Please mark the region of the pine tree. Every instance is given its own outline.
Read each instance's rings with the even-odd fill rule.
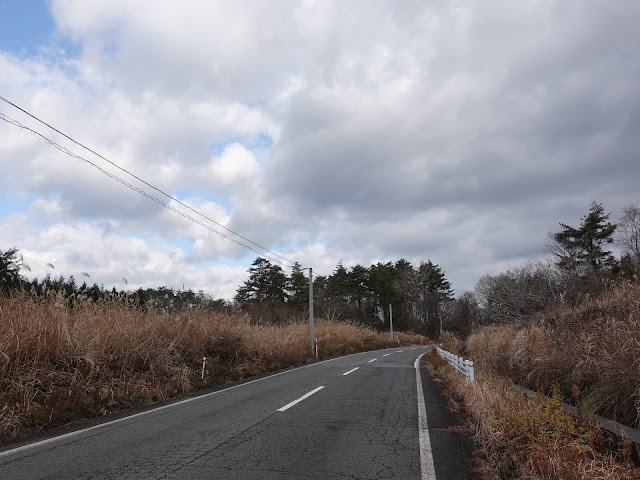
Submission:
[[[297,262],[295,262],[292,268],[292,272],[287,281],[287,289],[289,297],[288,303],[293,306],[299,308],[308,304],[309,292],[309,282],[307,276],[305,275],[301,265]]]
[[[18,287],[20,279],[20,269],[22,262],[18,257],[18,248],[12,248],[4,252],[0,251],[0,290],[3,290],[7,292]]]
[[[605,214],[602,205],[594,201],[588,214],[582,217],[580,228],[575,228],[563,223],[559,224],[564,228],[560,232],[553,234],[553,239],[556,243],[551,250],[558,259],[557,264],[560,268],[579,271],[585,267],[590,268],[595,272],[609,269],[614,266],[616,262],[611,252],[605,249],[607,244],[613,243],[613,235],[616,229],[616,225],[608,222],[609,214]]]
[[[268,260],[258,256],[249,269],[249,278],[243,285],[238,288],[236,295],[236,300],[241,303],[246,302],[256,302],[271,301],[284,302],[287,297],[286,289],[287,283],[287,278],[280,265],[274,265]]]

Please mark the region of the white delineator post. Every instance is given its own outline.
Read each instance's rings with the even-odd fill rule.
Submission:
[[[201,378],[202,380],[204,377],[205,370],[206,358],[208,357],[204,356],[203,359],[202,369]]]
[[[389,304],[389,308],[390,326],[390,340],[393,341],[393,330],[392,311],[392,306],[393,305]]]
[[[468,373],[468,377],[471,382],[474,382],[475,378],[474,365],[474,363],[471,357],[469,359],[464,361]]]

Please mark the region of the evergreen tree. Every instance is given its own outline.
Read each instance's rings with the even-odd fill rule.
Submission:
[[[381,313],[385,320],[389,318],[389,313],[388,305],[396,303],[397,297],[394,288],[394,279],[395,277],[394,266],[391,262],[383,263],[379,262],[369,268],[368,283],[369,290],[372,297],[373,308],[377,315]],[[396,309],[396,314],[398,313],[398,309]]]
[[[327,277],[327,295],[334,300],[338,300],[348,303],[348,274],[346,269],[340,261],[332,274]]]
[[[237,290],[236,299],[239,303],[250,302],[260,302],[269,301],[284,302],[287,297],[286,289],[287,285],[287,278],[280,265],[274,265],[268,260],[258,256],[249,269],[249,279]]]
[[[616,229],[616,225],[608,222],[609,214],[605,214],[602,204],[598,204],[594,200],[588,214],[582,217],[580,228],[575,228],[560,222],[563,230],[553,235],[554,244],[551,250],[558,259],[557,264],[561,269],[580,271],[585,267],[590,268],[595,272],[609,269],[614,266],[616,262],[611,252],[605,249],[607,244],[613,243],[613,235]]]
[[[299,308],[308,305],[309,291],[309,282],[307,277],[304,273],[304,271],[299,263],[295,262],[292,268],[292,272],[287,281],[287,289],[289,297],[288,303],[293,306]]]
[[[450,283],[446,278],[443,270],[437,265],[428,260],[427,262],[421,262],[418,271],[421,284],[421,289],[425,292],[438,294],[441,299],[453,299],[453,291]]]
[[[368,269],[358,264],[351,268],[347,276],[347,291],[350,297],[350,301],[360,309],[364,308],[368,295]]]
[[[323,302],[324,312],[329,318],[336,320],[340,320],[348,310],[349,304],[348,273],[340,260],[332,274],[328,276],[326,282],[325,297]]]
[[[20,268],[22,261],[18,257],[18,248],[12,248],[4,252],[0,251],[0,290],[7,292],[19,286],[20,278]]]

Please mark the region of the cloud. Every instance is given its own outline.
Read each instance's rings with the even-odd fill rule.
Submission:
[[[576,223],[595,199],[616,216],[623,206],[637,201],[640,100],[637,19],[640,7],[632,2],[563,1],[527,2],[499,1],[480,6],[473,2],[363,1],[347,2],[250,2],[195,1],[187,8],[174,2],[73,1],[57,0],[50,3],[58,44],[21,59],[0,50],[0,89],[14,101],[156,187],[258,244],[328,275],[339,260],[351,265],[406,258],[415,262],[430,259],[443,267],[458,293],[471,288],[479,276],[544,253],[547,232],[557,230],[559,222]],[[228,292],[252,260],[254,253],[178,216],[10,125],[0,124],[0,165],[6,173],[0,180],[3,193],[30,199],[28,211],[18,201],[0,229],[2,242],[15,243],[43,262],[57,260],[63,268],[101,271],[116,283],[122,276],[140,284],[184,281]],[[150,188],[50,130],[50,137],[140,188]],[[73,235],[99,246],[95,264]],[[13,109],[15,118],[35,128],[47,129]],[[189,210],[152,189],[152,194],[185,212]]]

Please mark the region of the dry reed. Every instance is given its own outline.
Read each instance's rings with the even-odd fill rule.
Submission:
[[[604,447],[607,443],[599,428],[585,420],[576,419],[567,414],[560,405],[558,392],[550,399],[541,396],[529,397],[513,390],[509,382],[494,376],[480,376],[474,384],[469,383],[436,355],[430,355],[430,368],[445,384],[450,396],[475,430],[476,441],[483,447],[484,461],[479,462],[477,469],[484,479],[497,479],[594,480],[628,480],[640,478],[640,469],[633,467],[630,451],[627,446],[614,453]]]
[[[312,361],[308,346],[308,327],[304,322],[279,326],[251,326],[248,317],[239,314],[229,315],[196,309],[169,315],[133,308],[125,297],[114,296],[96,303],[88,300],[66,299],[53,293],[39,297],[17,292],[9,296],[0,296],[0,440],[6,440],[32,431],[114,411],[293,365]],[[391,345],[388,336],[363,327],[317,319],[316,326],[321,356],[327,357],[389,346],[426,343],[425,337],[397,333],[397,342]],[[201,380],[202,356],[207,356],[206,376]]]
[[[475,357],[477,369],[482,373],[502,375],[521,385],[549,394],[556,384],[567,399],[576,386],[579,390],[581,398],[599,414],[636,428],[640,427],[640,285],[623,282],[596,298],[584,298],[577,306],[558,308],[544,314],[533,323],[519,328],[513,325],[483,327],[467,339],[466,350]]]

